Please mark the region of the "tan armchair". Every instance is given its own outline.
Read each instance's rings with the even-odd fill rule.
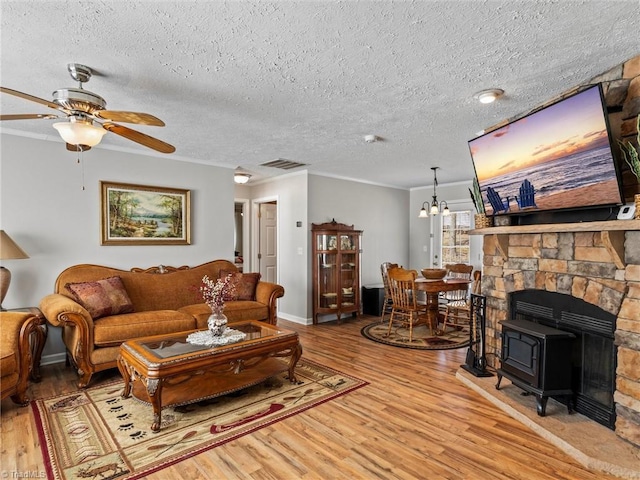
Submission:
[[[29,399],[26,394],[28,382],[32,367],[32,357],[30,337],[34,334],[41,335],[40,327],[41,321],[36,315],[26,312],[12,312],[2,311],[0,315],[0,383],[1,398],[3,399],[10,395],[14,403],[23,406],[29,404]]]

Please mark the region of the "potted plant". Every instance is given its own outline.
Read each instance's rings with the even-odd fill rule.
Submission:
[[[481,195],[481,192],[477,177],[474,177],[473,182],[473,190],[469,188],[469,192],[477,213],[475,214],[474,219],[475,228],[477,229],[491,227],[492,225],[492,218],[487,217]]]
[[[631,171],[635,176],[640,184],[640,160],[638,148],[640,147],[640,115],[637,116],[636,123],[636,138],[637,148],[631,141],[623,142],[618,140],[624,160],[629,166]],[[635,207],[635,218],[640,220],[640,192],[634,195]]]

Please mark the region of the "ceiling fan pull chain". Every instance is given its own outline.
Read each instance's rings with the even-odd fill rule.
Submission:
[[[83,156],[84,148],[80,145],[78,145],[77,153],[78,151],[77,163],[81,165],[81,188],[83,192],[85,190],[84,173],[84,167]]]

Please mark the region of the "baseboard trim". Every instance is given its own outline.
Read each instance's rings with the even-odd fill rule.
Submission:
[[[55,364],[60,363],[64,363],[66,360],[66,352],[60,352],[62,353],[58,353],[46,355],[43,356],[40,363],[41,366]]]
[[[287,314],[282,312],[278,312],[277,316],[282,319],[285,320],[295,323],[303,325],[311,325],[312,323],[312,319],[304,318],[292,315]]]

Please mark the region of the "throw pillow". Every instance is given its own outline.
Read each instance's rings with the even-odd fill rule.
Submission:
[[[261,273],[248,273],[232,272],[224,270],[220,270],[220,278],[224,278],[231,273],[232,280],[235,284],[236,294],[232,300],[255,300],[255,294],[258,283],[261,277]]]
[[[121,278],[117,276],[91,282],[73,283],[68,283],[64,286],[90,314],[94,320],[105,316],[133,312],[133,305],[127,293]]]

